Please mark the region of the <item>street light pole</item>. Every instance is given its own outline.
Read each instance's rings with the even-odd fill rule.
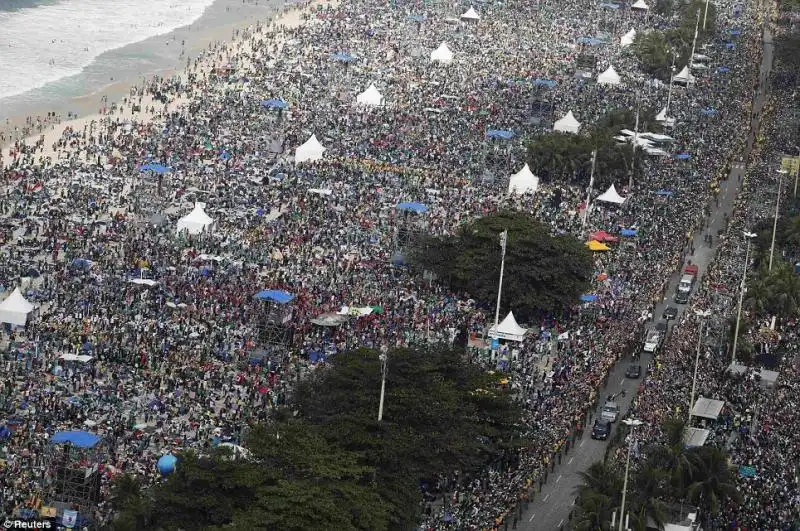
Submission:
[[[508,231],[504,230],[500,235],[500,243],[502,251],[501,256],[501,260],[500,277],[497,298],[494,326],[496,333],[499,327],[499,318],[501,298],[504,272],[504,261],[506,252]]]
[[[689,72],[689,78],[687,81],[687,88],[689,84],[690,85],[693,78],[692,71],[697,39],[698,37],[700,17],[700,12],[698,9],[697,13],[697,17],[695,31],[693,40],[691,53],[688,66]]]
[[[751,239],[755,237],[756,233],[747,232],[743,232],[747,240],[746,253],[739,295],[737,315],[735,326],[734,341],[732,351],[732,364],[736,362],[736,356],[742,309],[743,301],[743,297],[745,289],[745,284],[749,258],[750,245]]]
[[[783,175],[788,171],[780,169],[782,170],[778,170],[779,178],[778,189],[777,193],[775,211],[775,215],[773,223],[773,227],[770,250],[769,264],[768,271],[771,272],[773,263],[774,249],[776,236],[777,222],[779,214],[780,199]]]
[[[631,451],[634,440],[635,427],[642,425],[644,423],[637,419],[630,418],[622,421],[631,428],[631,441],[628,446],[622,495],[619,524],[618,531],[623,531],[625,524],[625,508],[629,471]]]
[[[673,57],[671,67],[671,73],[670,82],[668,90],[668,97],[665,109],[665,121],[669,116],[669,112],[673,87],[673,82],[675,74],[675,66],[676,54],[673,53]]]
[[[688,424],[691,425],[692,415],[692,410],[694,402],[698,372],[702,338],[703,336],[703,328],[704,322],[702,318],[711,315],[711,310],[702,311],[696,310],[695,313],[700,319],[700,323],[697,346],[693,380],[690,398],[689,409]]]
[[[593,189],[594,177],[596,162],[597,151],[593,149],[592,153],[591,168],[590,177],[590,181],[587,193],[587,197],[583,215],[582,224],[584,228],[587,222],[590,205],[591,195]]]
[[[631,168],[630,169],[628,188],[628,194],[632,193],[634,170],[635,164],[635,160],[636,148],[638,140],[638,133],[640,110],[641,97],[637,95],[637,106],[635,120],[635,125],[633,141]]]
[[[703,29],[705,32],[706,28],[706,25],[708,12],[709,6],[709,0],[706,0],[705,5],[705,9],[703,21]]]
[[[388,350],[386,346],[382,346],[380,355],[378,356],[381,363],[381,389],[380,393],[378,417],[377,418],[378,422],[382,421],[384,406],[385,392],[386,378],[388,370]]]

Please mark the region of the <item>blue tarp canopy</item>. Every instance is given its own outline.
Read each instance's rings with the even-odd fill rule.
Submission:
[[[339,52],[333,55],[334,60],[345,63],[355,62],[356,58],[349,53],[345,52]]]
[[[161,174],[168,172],[169,168],[165,165],[156,163],[149,163],[143,165],[139,167],[139,172],[145,172],[150,171]]]
[[[618,4],[608,3],[605,3],[601,4],[601,7],[612,9],[620,9],[620,7]]]
[[[78,269],[89,269],[94,263],[90,260],[82,258],[75,258],[71,263],[71,267]]]
[[[655,191],[656,195],[663,196],[672,196],[673,194],[673,192],[668,190],[663,189],[659,189],[661,190]]]
[[[594,37],[581,37],[577,40],[578,44],[586,44],[591,46],[595,46],[600,45],[605,43],[601,40]]]
[[[633,237],[637,235],[637,230],[635,229],[622,229],[620,232],[621,236],[628,237]]]
[[[729,50],[731,50],[735,48],[735,44],[730,42],[727,42],[726,44],[726,48]]]
[[[428,207],[421,203],[417,202],[402,202],[396,205],[397,210],[411,211],[420,214],[428,212]]]
[[[736,37],[741,35],[741,31],[740,30],[735,28],[732,28],[727,30],[727,33],[732,36]]]
[[[715,109],[711,108],[705,108],[701,110],[701,114],[706,115],[704,116],[709,116],[717,114],[717,112]]]
[[[533,81],[533,85],[536,86],[544,86],[548,88],[554,88],[557,84],[558,83],[554,80],[544,79],[538,78]]]
[[[593,294],[582,294],[580,298],[581,302],[593,302],[597,300],[598,299],[597,295]]]
[[[717,71],[721,73],[725,73],[729,72],[729,68],[725,66],[722,66],[718,67]]]
[[[261,106],[266,108],[273,109],[287,109],[289,106],[287,102],[283,100],[279,99],[273,99],[265,100],[261,102]]]
[[[393,255],[391,259],[391,264],[396,267],[402,267],[407,265],[407,262],[405,256],[401,253],[398,252]]]
[[[408,19],[415,22],[423,22],[425,19],[425,15],[421,14],[413,14],[408,16]]]
[[[489,129],[486,134],[487,137],[493,139],[500,139],[507,140],[512,139],[516,134],[512,131],[507,130]]]
[[[83,431],[64,431],[62,432],[56,432],[49,440],[51,444],[68,443],[80,448],[92,448],[100,441],[100,437],[91,433]]]
[[[311,352],[308,357],[310,362],[314,363],[321,362],[325,362],[326,360],[326,356],[324,352]]]
[[[285,291],[279,290],[262,290],[255,295],[256,299],[266,300],[270,300],[279,304],[285,304],[292,301],[296,296]]]
[[[680,153],[673,155],[673,158],[680,160],[689,160],[691,157],[689,153],[685,152],[681,153]]]

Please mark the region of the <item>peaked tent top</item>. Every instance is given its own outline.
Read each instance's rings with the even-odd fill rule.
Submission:
[[[620,43],[622,47],[626,47],[632,45],[635,39],[636,35],[636,30],[632,29],[620,38]]]
[[[0,304],[0,312],[5,311],[10,311],[22,313],[29,313],[34,309],[34,305],[25,299],[18,287]]]
[[[450,50],[445,42],[442,42],[437,49],[431,52],[430,57],[431,62],[438,62],[442,63],[447,64],[451,63],[453,59],[453,52]]]
[[[579,132],[581,125],[576,119],[571,111],[567,111],[569,112],[562,118],[554,122],[553,130],[562,132],[566,132],[576,134]]]
[[[476,20],[474,21],[480,20],[480,16],[475,10],[473,7],[470,7],[465,13],[461,15],[461,18],[463,19]]]
[[[694,76],[690,73],[688,65],[687,65],[676,75],[673,77],[673,81],[682,82],[686,83],[694,80]]]
[[[649,6],[643,1],[645,0],[638,0],[630,7],[634,9],[649,10]]]
[[[527,331],[527,329],[520,327],[511,311],[498,326],[492,326],[488,335],[493,338],[522,342]]]
[[[378,106],[383,104],[384,98],[375,86],[374,84],[370,84],[370,86],[363,92],[357,95],[356,99],[357,103],[370,106]]]
[[[521,170],[510,177],[508,192],[521,195],[527,192],[535,192],[538,190],[539,182],[539,178],[534,175],[531,171],[528,164],[526,163]]]
[[[597,76],[597,81],[599,84],[616,85],[621,84],[621,77],[617,73],[613,67],[614,66],[610,66],[605,71]]]
[[[321,159],[323,154],[326,149],[318,140],[313,133],[310,138],[303,144],[296,149],[295,154],[295,163],[308,162],[312,162]]]
[[[600,201],[607,202],[617,204],[621,204],[625,202],[625,198],[621,197],[616,190],[616,189],[613,183],[606,192],[597,197],[596,201]]]

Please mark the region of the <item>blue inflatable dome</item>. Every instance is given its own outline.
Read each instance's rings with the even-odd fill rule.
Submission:
[[[167,454],[159,458],[157,464],[157,468],[159,472],[162,476],[166,476],[174,472],[176,468],[177,460],[175,456],[171,454]]]

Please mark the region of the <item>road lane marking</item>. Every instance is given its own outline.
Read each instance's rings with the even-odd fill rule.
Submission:
[[[549,493],[544,497],[543,501],[546,502],[548,499],[550,494]]]
[[[534,514],[530,517],[529,522],[533,520],[535,517],[536,513],[532,513]]]
[[[624,378],[620,380],[620,384],[618,384],[622,387],[624,386],[625,380]]]
[[[584,443],[585,445],[586,439],[583,439],[580,445],[579,446],[579,447],[583,447]]]
[[[557,527],[560,529],[562,527],[564,520],[563,518],[559,523]]]
[[[571,465],[574,459],[574,457],[571,457],[567,464],[570,465]]]
[[[574,506],[576,502],[576,501],[574,498],[571,503],[572,506]]]
[[[562,478],[562,476],[564,475],[560,474],[557,479],[556,482],[559,482]]]

